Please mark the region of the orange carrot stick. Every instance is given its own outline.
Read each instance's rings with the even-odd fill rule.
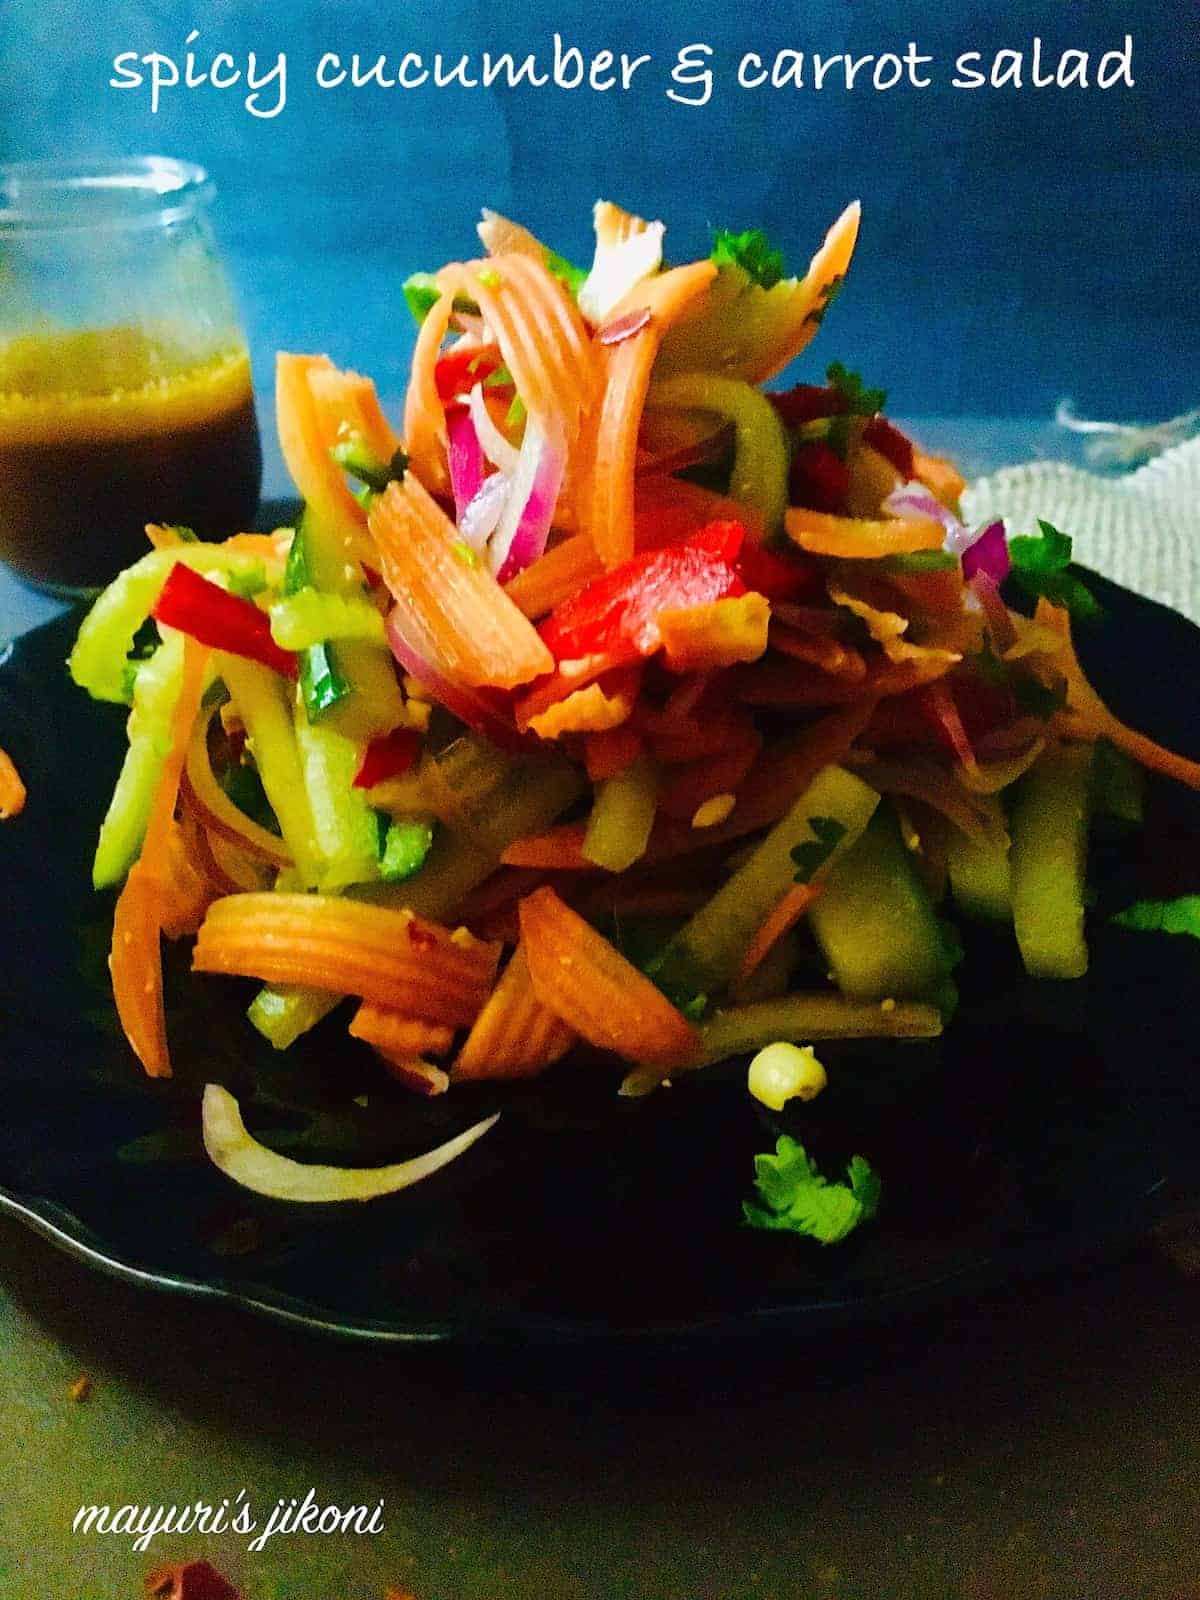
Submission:
[[[452,1081],[491,1079],[533,1077],[564,1056],[576,1039],[575,1031],[555,1012],[540,1002],[534,989],[523,947],[519,943],[502,977],[473,1026],[451,1070]]]
[[[385,581],[398,603],[417,615],[439,650],[438,668],[454,681],[468,686],[511,689],[551,670],[555,662],[530,622],[484,568],[461,560],[455,526],[410,472],[373,499],[369,521]]]
[[[505,592],[515,605],[528,617],[536,619],[546,614],[602,573],[604,569],[588,537],[578,533],[548,551],[506,584]]]
[[[772,908],[756,932],[747,949],[732,985],[734,989],[746,981],[777,942],[794,928],[820,892],[820,884],[795,884],[788,888]]]
[[[437,362],[453,311],[453,292],[446,291],[426,315],[419,332],[413,354],[405,402],[404,421],[405,444],[412,468],[426,486],[435,491],[443,491],[450,487],[446,452],[448,443],[444,409],[438,390],[435,373]]]
[[[373,1002],[363,1001],[350,1022],[348,1030],[351,1036],[373,1046],[384,1053],[404,1060],[429,1054],[442,1055],[449,1049],[453,1041],[453,1028],[408,1015]]]
[[[152,806],[140,858],[132,867],[116,904],[109,964],[117,1013],[127,1039],[149,1077],[170,1077],[171,1068],[164,1013],[160,940],[171,880],[170,837],[187,745],[202,697],[208,649],[190,638],[185,638],[182,682],[171,722],[170,743]]]
[[[793,507],[785,513],[785,531],[794,542],[807,552],[827,557],[868,559],[940,548],[945,537],[944,529],[934,520],[894,518],[885,521],[847,517]]]
[[[331,896],[250,892],[227,897],[212,905],[200,930],[193,955],[193,970],[258,977],[268,983],[302,985],[359,996],[408,1015],[455,1027],[470,1025],[491,989],[500,947],[483,943],[461,930],[454,932],[409,913]]]
[[[532,835],[516,841],[505,850],[501,858],[503,864],[507,866],[545,869],[594,870],[594,865],[581,853],[586,830],[586,824],[569,823],[562,824],[539,835]]]
[[[542,888],[521,903],[521,932],[534,992],[543,1005],[556,1012],[588,1041],[632,1061],[670,1066],[688,1058],[698,1046],[698,1032],[638,969],[548,888]]]
[[[632,309],[646,308],[651,318],[635,335],[618,343],[600,347],[605,387],[597,431],[591,490],[584,515],[584,527],[605,567],[611,569],[632,557],[635,545],[635,479],[638,433],[649,387],[651,372],[666,330],[706,289],[717,273],[712,261],[704,261],[669,271],[636,287],[614,311],[612,321]]]
[[[26,787],[13,761],[6,751],[0,748],[0,820],[4,820],[17,816],[23,810],[27,796]]]
[[[1125,724],[1110,711],[1087,680],[1074,648],[1069,612],[1042,598],[1038,603],[1034,619],[1060,636],[1063,646],[1054,659],[1066,675],[1068,686],[1066,722],[1067,731],[1093,738],[1105,737],[1144,767],[1196,789],[1200,789],[1200,764],[1171,752]]]

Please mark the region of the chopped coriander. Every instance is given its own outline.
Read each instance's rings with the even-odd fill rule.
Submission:
[[[814,836],[811,840],[804,841],[791,848],[790,856],[797,869],[794,881],[801,884],[809,883],[817,872],[829,859],[847,832],[845,825],[836,818],[829,816],[816,816],[807,818],[808,826]]]
[[[303,703],[310,722],[315,722],[351,693],[352,689],[339,667],[334,646],[328,643],[321,643],[307,648],[299,653],[299,684]]]
[[[783,279],[785,270],[783,253],[772,247],[765,233],[758,229],[750,229],[740,233],[720,228],[715,234],[711,258],[718,267],[734,266],[745,272],[754,283],[764,290],[770,290]]]
[[[465,541],[457,540],[451,543],[450,548],[452,553],[467,567],[474,568],[478,567],[478,555]]]
[[[1044,598],[1068,611],[1074,620],[1095,621],[1103,615],[1102,610],[1082,580],[1069,570],[1072,557],[1072,540],[1047,521],[1038,518],[1039,535],[1016,535],[1008,540],[1013,579],[1031,596]]]
[[[841,1242],[859,1225],[874,1218],[881,1202],[881,1180],[863,1157],[855,1155],[847,1166],[846,1183],[830,1183],[821,1173],[799,1142],[784,1134],[777,1141],[775,1152],[755,1156],[755,1187],[761,1206],[749,1201],[743,1203],[743,1218],[749,1226],[765,1230],[793,1232],[810,1237],[825,1245]]]
[[[505,426],[511,429],[515,429],[525,421],[527,413],[524,403],[519,395],[515,395],[508,408],[505,418]]]
[[[882,389],[865,387],[859,374],[848,370],[839,362],[832,362],[827,369],[827,382],[840,396],[843,406],[843,414],[870,417],[882,411],[886,403],[887,393]]]
[[[347,430],[330,449],[329,454],[335,462],[374,493],[381,493],[393,480],[402,480],[408,465],[408,456],[401,450],[397,450],[387,464],[371,452],[361,434],[354,430]]]
[[[407,306],[417,325],[421,325],[440,297],[440,293],[434,274],[419,272],[411,275],[403,284],[403,293]]]
[[[485,389],[512,386],[514,380],[507,366],[501,365],[484,378],[482,386]],[[481,354],[468,365],[468,373],[473,373],[483,358]]]

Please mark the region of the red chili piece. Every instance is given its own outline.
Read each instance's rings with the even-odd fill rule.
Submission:
[[[843,413],[845,406],[845,396],[832,387],[801,384],[788,391],[768,394],[767,398],[775,408],[785,426],[790,428]]]
[[[445,405],[466,394],[478,383],[486,382],[501,366],[497,357],[492,351],[468,348],[464,350],[451,350],[439,358],[434,368],[434,378],[439,397]]]
[[[366,748],[352,783],[353,787],[366,789],[393,778],[401,776],[411,768],[420,752],[422,736],[414,729],[400,728],[371,740]]]
[[[881,416],[876,416],[867,423],[863,433],[863,440],[886,459],[907,482],[914,476],[914,447],[911,441],[888,420]]]
[[[821,440],[799,445],[792,459],[788,488],[790,504],[808,507],[816,511],[834,513],[842,510],[849,487],[850,478],[846,464],[830,446]]]
[[[289,678],[297,676],[296,655],[280,648],[271,636],[269,617],[250,601],[230,593],[179,561],[172,569],[151,613],[155,620],[189,635],[205,645],[256,661]]]
[[[758,544],[747,542],[743,546],[736,565],[748,589],[763,594],[772,602],[796,603],[818,596],[823,590],[823,578],[816,564],[799,557],[777,555]]]

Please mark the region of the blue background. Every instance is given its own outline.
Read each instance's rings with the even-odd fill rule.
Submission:
[[[1190,0],[1039,4],[890,6],[871,0],[801,6],[685,3],[446,3],[247,6],[224,0],[82,6],[61,0],[4,0],[0,10],[0,155],[157,150],[202,160],[221,184],[219,221],[249,327],[261,386],[275,346],[320,349],[376,375],[384,392],[398,394],[412,337],[398,287],[409,271],[473,252],[472,221],[481,202],[513,213],[566,253],[587,257],[590,201],[602,193],[669,223],[668,250],[677,259],[706,249],[711,225],[764,225],[800,267],[846,200],[861,195],[866,219],[851,282],[807,363],[811,371],[838,355],[889,387],[896,413],[1045,416],[1063,393],[1094,414],[1161,417],[1195,403],[1200,340],[1194,266],[1200,249],[1196,6]],[[654,55],[628,94],[521,90],[316,91],[311,70],[321,52],[545,50],[555,29],[587,51],[607,47]],[[180,55],[194,26],[198,52],[289,52],[288,107],[278,119],[260,122],[242,110],[242,91],[171,91],[154,117],[146,93],[110,90],[111,58],[122,49]],[[934,58],[934,89],[738,91],[731,72],[744,49],[903,50],[910,38]],[[946,86],[959,49],[1027,48],[1035,32],[1052,48],[1112,49],[1133,33],[1135,89],[952,91]],[[664,94],[676,48],[699,39],[714,45],[718,87],[702,110],[673,104]]]

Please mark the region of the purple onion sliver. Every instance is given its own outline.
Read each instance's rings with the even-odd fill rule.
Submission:
[[[458,528],[463,541],[477,553],[483,550],[501,518],[509,492],[509,481],[503,473],[497,471],[485,478],[474,496],[458,518]]]
[[[963,552],[963,569],[965,578],[969,580],[983,572],[996,584],[1002,583],[1011,570],[1011,561],[1008,549],[1004,521],[998,520],[986,525],[977,531],[971,543]]]
[[[882,503],[882,509],[892,515],[909,520],[931,520],[937,522],[946,532],[944,548],[953,554],[960,554],[964,546],[964,539],[969,540],[968,531],[957,516],[939,501],[920,483],[910,482],[890,493]]]
[[[514,577],[544,553],[565,472],[566,452],[547,441],[543,444],[532,487],[508,551],[498,571],[498,581],[503,583]]]
[[[386,623],[386,633],[393,654],[402,667],[416,679],[429,694],[466,725],[502,748],[514,748],[524,742],[511,724],[500,715],[483,692],[453,682],[435,662],[436,645],[421,621],[411,609],[397,602],[389,613]]]
[[[465,510],[479,492],[483,479],[484,457],[475,424],[469,412],[456,407],[447,418],[449,475],[455,503],[456,521],[461,523]]]

